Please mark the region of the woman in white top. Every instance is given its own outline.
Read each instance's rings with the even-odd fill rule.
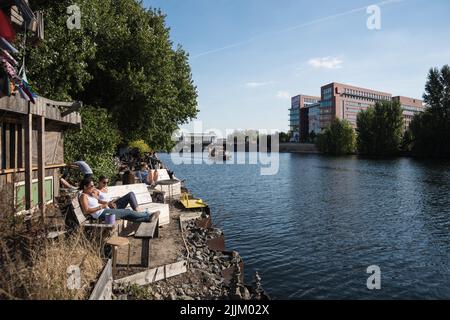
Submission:
[[[128,207],[128,204],[135,211],[140,211],[138,203],[134,192],[131,192],[124,196],[114,201],[111,201],[111,198],[108,192],[108,187],[109,179],[102,175],[99,179],[96,195],[100,203],[104,204],[108,204],[108,207],[112,209],[124,209]]]
[[[89,215],[98,220],[104,220],[105,216],[109,214],[114,214],[116,217],[116,219],[122,219],[131,221],[136,222],[152,222],[157,220],[159,216],[159,211],[151,214],[144,212],[137,212],[127,209],[113,209],[109,208],[108,204],[104,204],[100,203],[95,194],[95,187],[92,180],[89,176],[88,178],[83,179],[80,185],[80,190],[82,190],[80,197],[80,203],[82,210],[85,215]]]

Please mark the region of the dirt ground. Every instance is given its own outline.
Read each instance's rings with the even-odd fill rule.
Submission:
[[[181,214],[186,211],[176,205],[170,209],[170,223],[159,228],[159,237],[150,240],[150,268],[154,268],[174,263],[181,260],[185,259],[186,255],[186,248],[182,236],[179,219]],[[118,272],[116,277],[117,279],[148,269],[141,265],[141,258],[142,240],[132,237],[128,237],[131,243],[130,266],[130,270],[126,270],[127,259],[128,255],[128,247],[119,248],[118,253]],[[129,225],[120,236],[124,236],[137,229],[137,225],[133,226]]]

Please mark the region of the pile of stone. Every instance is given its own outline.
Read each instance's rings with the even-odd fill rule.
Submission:
[[[223,236],[223,232],[219,229],[213,228],[207,229],[199,228],[194,220],[183,223],[183,232],[185,239],[188,252],[188,272],[182,275],[152,284],[145,288],[145,298],[159,300],[225,300],[229,299],[236,300],[259,300],[259,290],[248,289],[242,282],[242,270],[241,272],[242,259],[237,251],[228,252],[216,251],[208,249],[208,241]],[[142,298],[141,294],[129,292],[137,298]],[[260,279],[258,275],[258,280],[256,286],[260,290],[259,280]],[[128,298],[132,298],[129,294]]]

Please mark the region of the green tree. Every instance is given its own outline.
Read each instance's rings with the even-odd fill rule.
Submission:
[[[430,69],[425,89],[424,100],[428,107],[425,111],[414,116],[410,126],[411,136],[411,149],[413,155],[424,157],[450,157],[450,65],[445,65],[440,70],[436,68]]]
[[[98,177],[105,174],[109,179],[114,179],[117,173],[117,169],[114,163],[113,157],[116,151],[116,147],[120,142],[120,136],[110,116],[106,110],[87,106],[82,108],[81,113],[83,121],[82,130],[73,129],[69,131],[65,132],[65,159],[66,163],[72,163],[79,160],[84,160],[90,165],[94,173],[94,177]]]
[[[316,144],[320,152],[335,155],[339,155],[352,154],[355,150],[356,138],[354,129],[348,121],[344,120],[335,119],[330,126],[321,133],[317,135],[317,140]]]
[[[378,102],[372,107],[358,113],[357,120],[357,146],[359,154],[367,155],[388,156],[397,154],[400,150],[402,142],[404,123],[401,105],[398,101],[385,101]]]
[[[81,10],[81,30],[70,30],[66,27],[67,7],[75,3],[71,0],[59,1],[31,1],[32,9],[45,11],[46,23],[45,39],[39,46],[22,48],[21,53],[26,52],[29,81],[39,94],[57,100],[82,100],[85,104],[107,109],[112,114],[114,122],[120,131],[125,142],[142,139],[147,143],[157,149],[168,149],[172,146],[171,135],[179,126],[196,117],[197,113],[197,92],[193,82],[187,54],[180,46],[174,48],[169,36],[169,30],[165,22],[165,16],[161,11],[153,9],[144,9],[142,1],[130,0],[80,0],[76,2]]]

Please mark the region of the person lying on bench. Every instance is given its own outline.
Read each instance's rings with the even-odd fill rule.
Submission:
[[[95,192],[100,204],[108,204],[108,207],[112,209],[126,209],[129,204],[134,211],[140,211],[137,199],[135,193],[131,192],[120,198],[116,200],[112,201],[110,196],[108,192],[108,186],[109,180],[106,176],[101,176],[98,182],[98,186]]]
[[[92,179],[89,177],[82,180],[80,184],[80,190],[82,191],[80,195],[80,203],[82,210],[85,215],[89,215],[97,220],[104,220],[107,214],[114,214],[116,217],[116,219],[121,219],[130,221],[135,222],[155,222],[159,216],[159,211],[151,214],[146,212],[137,212],[127,209],[112,209],[108,207],[108,204],[100,204],[98,200],[95,196],[95,187]]]

